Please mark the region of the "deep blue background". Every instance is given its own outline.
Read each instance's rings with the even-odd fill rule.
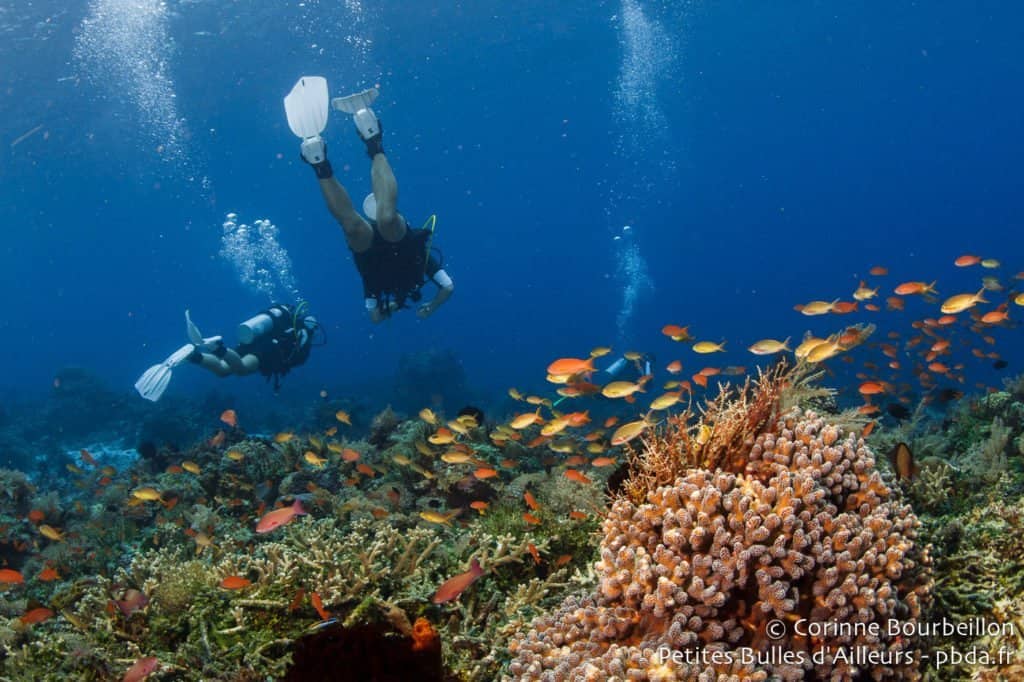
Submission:
[[[146,133],[145,113],[72,55],[88,2],[0,3],[0,195],[3,370],[0,386],[41,393],[64,365],[84,365],[127,391],[140,372],[184,342],[182,312],[187,306],[205,333],[225,333],[268,301],[243,286],[219,253],[222,218],[232,210],[247,222],[263,216],[278,224],[301,290],[328,329],[330,343],[287,380],[281,398],[308,399],[325,386],[338,395],[376,381],[389,385],[400,354],[424,348],[452,348],[475,386],[501,394],[508,385],[540,388],[548,361],[616,342],[623,283],[615,277],[619,228],[630,223],[656,288],[640,299],[628,333],[631,344],[666,361],[679,356],[692,372],[706,363],[660,336],[663,323],[689,324],[699,339],[728,340],[729,356],[713,358],[714,364],[751,364],[744,348],[757,339],[833,331],[841,322],[800,317],[791,306],[813,299],[847,298],[872,264],[890,267],[883,294],[900,280],[938,280],[943,295],[977,289],[981,269],[956,270],[951,260],[965,251],[1003,259],[1003,281],[1024,268],[1020,180],[1024,10],[1012,4],[896,3],[849,7],[830,3],[640,3],[671,38],[675,59],[649,95],[665,115],[666,129],[641,133],[644,149],[622,149],[614,95],[624,54],[622,10],[618,2],[553,3],[531,0],[516,3],[370,2],[352,31],[353,12],[335,3],[169,3],[167,67],[188,132],[189,164],[165,160]],[[286,125],[281,101],[299,75],[325,74],[334,96],[379,82],[386,145],[401,187],[400,208],[415,225],[437,212],[437,239],[458,289],[450,304],[425,323],[408,312],[379,327],[366,320],[355,266]],[[325,134],[336,171],[358,201],[369,190],[368,161],[348,119],[335,113]],[[215,387],[270,399],[270,391],[256,378],[221,383],[196,371],[181,371],[170,391]],[[676,166],[653,190],[631,180],[640,168],[660,167],[667,158]],[[1019,371],[1020,333],[1000,330],[1001,351]],[[910,313],[880,317],[909,332]],[[373,41],[365,52],[345,40],[354,33]],[[39,124],[44,129],[12,147],[10,143]]]

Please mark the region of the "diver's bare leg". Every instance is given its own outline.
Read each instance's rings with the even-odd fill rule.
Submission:
[[[405,221],[397,211],[398,186],[395,176],[385,154],[379,153],[374,155],[372,162],[371,175],[372,188],[376,201],[376,217],[377,227],[382,237],[389,242],[398,242],[405,236],[406,230]]]
[[[229,348],[225,350],[223,360],[230,366],[233,373],[242,376],[254,373],[259,370],[259,361],[258,357],[252,354],[248,354],[241,356],[233,349]]]
[[[253,373],[259,370],[259,360],[255,355],[249,354],[240,357],[237,352],[231,349],[226,349],[222,358],[210,353],[202,352],[199,365],[220,377],[235,375],[245,375]]]
[[[342,227],[349,247],[352,251],[358,253],[363,252],[370,248],[373,238],[373,229],[369,224],[355,209],[348,193],[336,178],[332,177],[319,180],[319,185],[329,211]]]

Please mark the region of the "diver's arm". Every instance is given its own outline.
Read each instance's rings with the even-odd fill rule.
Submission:
[[[432,300],[420,306],[416,314],[421,318],[429,317],[433,313],[450,298],[454,290],[454,283],[443,269],[438,271],[432,276],[432,280],[438,285],[438,292]]]

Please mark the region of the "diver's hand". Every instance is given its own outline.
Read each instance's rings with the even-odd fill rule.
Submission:
[[[318,134],[316,136],[304,139],[301,144],[300,151],[301,158],[308,164],[315,166],[326,161],[326,143]]]
[[[428,302],[423,304],[419,306],[417,310],[417,314],[418,318],[423,319],[427,318],[435,312],[435,308],[432,302]]]

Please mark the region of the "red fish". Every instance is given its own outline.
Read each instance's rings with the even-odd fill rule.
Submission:
[[[562,358],[551,363],[547,369],[548,374],[553,375],[569,375],[594,372],[593,358],[587,358],[586,360],[574,358]]]
[[[331,613],[325,610],[320,595],[316,592],[311,592],[311,602],[321,619],[325,621],[331,618]]]
[[[89,452],[85,449],[80,449],[80,455],[83,461],[88,464],[95,466],[96,465],[96,461]]]
[[[20,622],[25,625],[30,625],[42,622],[54,616],[54,611],[44,607],[39,607],[28,611],[19,618]]]
[[[137,660],[126,672],[121,682],[142,682],[159,667],[159,660],[155,657],[144,657]]]
[[[434,604],[442,604],[456,599],[470,586],[484,574],[484,573],[478,561],[475,557],[471,563],[470,570],[452,577],[443,583],[439,588],[432,599]]]
[[[47,567],[38,574],[37,579],[44,582],[49,582],[54,581],[59,579],[60,577],[56,570],[51,567]]]
[[[288,524],[297,516],[307,514],[301,504],[300,500],[296,499],[292,506],[278,509],[265,514],[259,521],[256,528],[256,533],[267,533],[272,531],[281,526]]]
[[[0,583],[19,584],[24,583],[24,576],[19,572],[12,569],[0,569]]]
[[[220,583],[220,587],[225,589],[234,590],[241,589],[251,585],[251,581],[243,577],[235,575],[231,575],[224,578]]]

